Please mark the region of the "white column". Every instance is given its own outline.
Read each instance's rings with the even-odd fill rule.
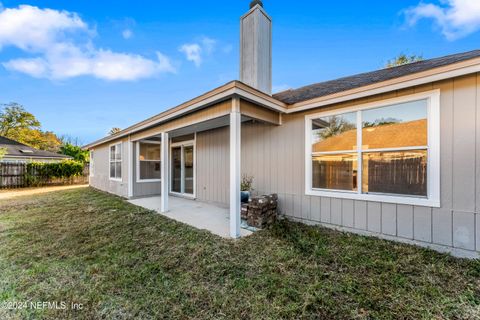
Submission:
[[[163,132],[161,136],[161,212],[167,212],[169,209],[168,201],[169,195],[169,140],[169,136],[167,132]]]
[[[128,196],[129,198],[133,197],[133,185],[134,181],[133,176],[133,171],[135,164],[133,153],[133,142],[131,142],[131,138],[129,135],[128,142],[128,189]]]
[[[240,212],[241,208],[240,187],[241,179],[240,181],[241,169],[241,114],[239,108],[239,99],[235,97],[232,101],[232,111],[230,114],[230,235],[232,238],[236,238],[240,237]]]

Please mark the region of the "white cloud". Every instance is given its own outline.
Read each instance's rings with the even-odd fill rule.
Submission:
[[[68,12],[49,9],[42,9],[32,6],[22,5],[17,8],[4,9],[0,14],[0,51],[3,47],[10,46],[16,47],[35,57],[14,59],[1,63],[6,69],[27,74],[36,78],[65,79],[80,76],[93,76],[100,79],[109,80],[134,80],[151,77],[163,73],[174,73],[175,69],[168,58],[158,51],[156,59],[149,59],[137,54],[114,52],[107,49],[96,48],[92,43],[92,39],[95,33],[77,14]]]
[[[176,73],[168,58],[160,52],[157,52],[157,60],[146,59],[139,55],[120,53],[100,49],[91,53],[77,52],[70,52],[66,54],[59,52],[45,58],[30,58],[14,59],[4,63],[3,66],[9,70],[21,72],[38,78],[64,79],[81,76],[93,76],[100,79],[111,80],[128,81],[151,77],[164,72]]]
[[[193,62],[198,68],[202,64],[204,55],[211,55],[215,51],[217,42],[217,40],[206,37],[202,37],[198,42],[194,43],[189,43],[182,45],[179,49],[180,52],[184,53],[187,60]]]
[[[123,29],[122,36],[124,39],[130,39],[133,35],[133,34],[132,30],[128,29],[125,29],[124,31]]]
[[[33,58],[29,59],[15,59],[3,64],[7,69],[14,70],[39,78],[47,72],[47,63],[44,59],[40,58]]]
[[[191,61],[198,67],[200,66],[202,62],[202,58],[201,53],[202,53],[202,49],[199,44],[194,43],[192,44],[185,44],[180,47],[179,51],[185,54],[187,60]]]
[[[202,37],[201,42],[202,46],[207,54],[212,54],[215,49],[217,42],[215,39],[213,39],[206,37]]]
[[[14,46],[23,50],[36,51],[45,50],[58,39],[63,38],[67,32],[79,31],[84,32],[89,32],[88,27],[80,18],[77,14],[64,11],[60,11],[48,9],[40,9],[36,7],[27,5],[22,5],[17,8],[7,8],[0,12],[0,48],[6,46]]]
[[[427,3],[421,2],[415,7],[406,10],[405,13],[407,18],[407,22],[411,25],[415,25],[420,19],[433,19],[440,28],[442,33],[447,39],[452,40],[460,38],[477,31],[480,29],[480,0],[443,0],[438,4]]]

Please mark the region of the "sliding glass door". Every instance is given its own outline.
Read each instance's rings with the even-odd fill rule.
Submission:
[[[184,165],[183,167],[184,171],[184,193],[187,194],[193,195],[194,193],[194,145],[190,145],[188,146],[183,147],[183,151]]]
[[[195,184],[194,165],[195,167],[194,146],[193,140],[187,142],[183,142],[176,144],[172,144],[171,153],[171,192],[188,196],[194,196],[195,192],[194,188]]]
[[[171,178],[172,176],[171,187],[171,191],[177,193],[182,193],[181,182],[182,178],[181,177],[182,173],[181,154],[181,146],[177,147],[172,147],[172,164],[171,169],[172,167],[172,171]]]

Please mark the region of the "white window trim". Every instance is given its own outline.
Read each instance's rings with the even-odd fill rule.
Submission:
[[[160,145],[160,160],[142,160],[145,161],[149,161],[156,162],[160,161],[161,163],[161,143],[160,141],[142,140],[136,142],[136,183],[144,183],[161,182],[161,179],[140,179],[140,158],[139,160],[140,154],[140,144],[143,143],[156,144]]]
[[[305,117],[305,194],[307,195],[380,202],[435,207],[440,207],[440,89],[425,92],[369,103],[307,115]],[[359,191],[331,190],[321,190],[312,188],[312,166],[311,121],[316,118],[381,107],[402,103],[410,102],[427,98],[428,143],[427,166],[427,197],[386,195],[380,194],[365,194],[361,193],[361,186],[358,187]],[[361,136],[362,130],[357,130],[357,146],[360,146]],[[361,176],[362,172],[362,165],[359,161],[357,175]],[[357,113],[357,123],[361,123],[361,113]],[[349,153],[355,153],[359,150],[349,150]],[[395,148],[394,150],[399,150],[403,148]],[[422,145],[419,149],[426,148]],[[402,149],[414,149],[408,147]]]
[[[108,166],[108,170],[109,180],[112,181],[118,182],[122,182],[123,174],[123,167],[122,169],[122,173],[120,178],[114,178],[110,177],[110,164],[113,162],[120,162],[122,167],[123,165],[123,146],[122,142],[118,142],[120,143],[114,143],[109,145],[109,149]],[[111,147],[113,146],[117,146],[120,145],[122,150],[121,151],[121,159],[120,161],[116,160],[112,161],[111,158]]]

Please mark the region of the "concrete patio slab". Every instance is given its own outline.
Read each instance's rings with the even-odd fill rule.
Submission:
[[[229,238],[229,209],[202,202],[193,200],[170,196],[169,199],[169,212],[165,213],[160,213],[161,199],[160,195],[159,196],[151,197],[129,200],[130,203],[155,211],[169,218],[189,225],[199,229],[204,229],[225,238]],[[249,236],[252,232],[242,228],[241,231],[241,236]]]

